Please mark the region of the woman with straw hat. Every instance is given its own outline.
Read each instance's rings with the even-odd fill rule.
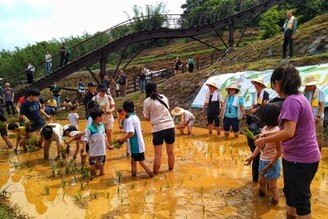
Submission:
[[[173,119],[174,121],[178,120],[179,122],[177,126],[177,130],[178,128],[181,134],[184,134],[184,128],[186,128],[187,126],[188,131],[188,135],[191,135],[193,125],[194,125],[195,120],[195,116],[189,111],[179,107],[175,107],[171,112],[172,116],[173,114]]]
[[[209,134],[212,134],[213,125],[213,121],[214,122],[217,132],[218,135],[220,135],[220,128],[221,130],[219,117],[223,104],[223,99],[218,89],[218,87],[215,81],[213,80],[211,81],[206,82],[207,87],[208,85],[209,90],[206,95],[205,100],[203,107],[201,111],[203,113],[204,113],[206,108],[207,110],[207,116],[208,128]]]
[[[260,106],[267,103],[269,99],[269,93],[265,90],[266,86],[263,81],[263,80],[259,78],[257,79],[251,80],[251,83],[254,85],[255,89],[255,93],[254,91],[252,106],[248,112],[253,114],[257,112]]]
[[[312,111],[313,111],[316,129],[316,135],[318,144],[320,151],[324,144],[323,131],[324,133],[323,123],[324,117],[325,99],[326,99],[324,91],[317,86],[319,83],[312,75],[304,79],[304,84],[305,88],[303,92],[304,95],[309,102],[312,107]]]
[[[242,97],[237,95],[240,90],[235,84],[231,84],[230,86],[225,89],[228,93],[228,94],[225,101],[223,109],[220,114],[220,117],[224,116],[223,117],[223,123],[224,135],[229,138],[229,131],[232,126],[235,138],[239,138],[239,119],[243,118],[245,114],[244,102]]]
[[[251,82],[254,86],[255,87],[255,91],[253,95],[253,98],[251,107],[248,111],[246,122],[248,129],[255,135],[259,134],[260,132],[259,110],[260,106],[267,103],[269,99],[269,93],[265,90],[266,86],[261,78],[257,78],[259,79],[255,79],[251,80]],[[259,154],[253,159],[252,166],[252,176],[253,182],[257,182],[259,177],[259,171],[258,173],[259,166],[260,154]],[[248,145],[252,153],[253,153],[256,147],[255,147],[253,139],[247,138]]]

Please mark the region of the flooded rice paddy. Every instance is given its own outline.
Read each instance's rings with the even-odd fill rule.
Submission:
[[[131,177],[130,166],[130,157],[126,156],[125,147],[117,150],[107,151],[107,157],[105,165],[105,175],[90,180],[80,173],[80,158],[77,158],[76,163],[68,162],[57,162],[53,160],[56,156],[54,143],[51,147],[50,161],[43,161],[43,151],[14,154],[12,149],[5,149],[4,142],[0,140],[0,188],[8,193],[13,204],[17,204],[23,212],[34,218],[179,218],[285,218],[285,200],[282,192],[283,178],[279,179],[280,193],[281,197],[278,206],[273,206],[270,202],[270,193],[265,197],[258,197],[258,184],[251,182],[251,166],[244,166],[244,161],[250,153],[244,135],[237,139],[214,135],[208,135],[206,129],[194,128],[191,136],[177,134],[175,149],[176,162],[174,171],[168,173],[167,159],[164,147],[163,150],[161,172],[153,178],[149,177],[139,164],[137,177]],[[328,214],[328,148],[323,148],[322,157],[318,171],[312,184],[312,204],[313,218],[325,218]],[[146,163],[152,168],[153,154],[153,149],[151,141],[150,124],[142,121],[146,146]],[[114,139],[118,138],[124,133],[114,127]],[[82,121],[81,128],[86,126]]]

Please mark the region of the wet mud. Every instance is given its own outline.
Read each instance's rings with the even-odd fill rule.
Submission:
[[[241,136],[237,139],[232,137],[227,138],[213,134],[208,136],[206,129],[194,128],[191,136],[177,134],[175,149],[176,164],[173,171],[168,171],[166,151],[163,146],[162,164],[160,173],[151,179],[139,164],[136,178],[131,176],[130,165],[130,157],[126,156],[125,145],[120,149],[107,151],[104,176],[97,176],[91,180],[80,172],[80,157],[74,162],[70,161],[73,155],[72,149],[69,160],[57,162],[53,160],[56,156],[55,145],[51,145],[50,161],[43,161],[43,154],[41,150],[25,153],[21,152],[15,155],[12,149],[5,149],[5,143],[0,140],[0,191],[4,190],[10,193],[10,200],[19,206],[22,211],[35,218],[133,218],[285,218],[285,200],[282,193],[283,175],[279,180],[279,185],[281,198],[277,206],[271,205],[270,200],[271,196],[268,192],[266,197],[258,197],[258,185],[251,181],[251,166],[244,166],[244,161],[250,153],[245,136]],[[318,171],[312,184],[312,204],[313,218],[325,218],[328,213],[328,148],[324,148]],[[151,141],[150,123],[142,122],[143,131],[146,144],[146,164],[152,167],[154,153]],[[113,138],[117,139],[124,133],[115,126]],[[83,130],[86,124],[82,121],[80,126]],[[73,150],[76,145],[70,144]]]

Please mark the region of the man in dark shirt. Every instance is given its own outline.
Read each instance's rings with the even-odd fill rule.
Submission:
[[[50,88],[51,93],[52,91],[53,97],[56,100],[57,104],[57,110],[61,109],[60,108],[60,94],[61,90],[57,85],[55,81],[51,87]]]
[[[85,109],[85,118],[88,119],[90,115],[89,116],[89,111],[87,107],[88,102],[96,95],[96,87],[97,85],[93,82],[89,82],[88,85],[88,90],[84,97],[83,102]]]

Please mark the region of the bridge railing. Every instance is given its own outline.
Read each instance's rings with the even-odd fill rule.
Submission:
[[[73,62],[90,53],[97,50],[122,37],[143,31],[147,31],[160,28],[179,29],[183,29],[205,25],[221,20],[234,14],[239,13],[232,9],[221,9],[216,11],[201,13],[186,17],[176,14],[168,14],[152,16],[146,16],[133,18],[118,24],[104,31],[97,33],[78,44],[75,45],[70,48],[71,54],[70,52],[69,62]],[[36,69],[34,78],[40,78],[46,76],[45,67],[45,60],[34,65],[35,69]],[[52,72],[53,72],[61,68],[60,63],[61,55],[58,53],[52,56]],[[18,81],[26,78],[25,75],[25,70],[22,71],[5,78],[4,80]],[[238,10],[245,10],[259,4],[262,1],[258,0],[249,5],[238,5]]]

